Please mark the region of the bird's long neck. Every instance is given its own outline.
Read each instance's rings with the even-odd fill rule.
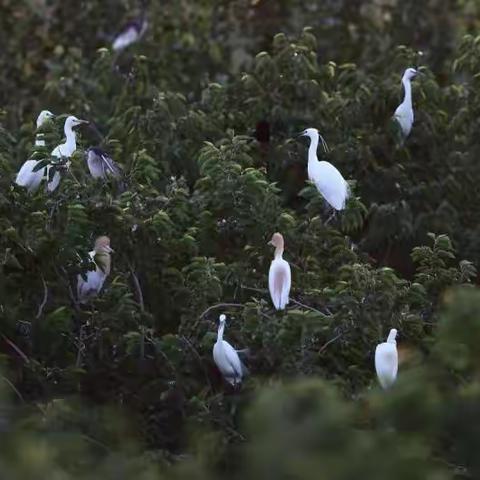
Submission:
[[[223,341],[223,337],[225,325],[224,323],[221,323],[218,330],[217,341],[219,342]]]
[[[412,98],[411,87],[411,83],[410,79],[406,78],[402,78],[402,82],[404,89],[404,99],[402,103],[411,108],[412,108]]]
[[[64,129],[65,137],[66,135],[65,149],[67,153],[66,157],[67,156],[70,156],[76,149],[76,135],[71,126],[70,125],[66,125]]]
[[[284,246],[277,246],[275,249],[274,258],[277,259],[281,259],[283,258]]]
[[[318,161],[317,154],[317,150],[319,141],[319,137],[317,134],[316,136],[312,136],[308,152],[308,163],[313,163]]]
[[[396,337],[397,333],[395,331],[391,331],[388,336],[387,339],[387,343],[395,343],[396,345]]]

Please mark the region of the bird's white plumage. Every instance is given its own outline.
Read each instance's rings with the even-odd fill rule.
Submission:
[[[271,296],[272,302],[277,310],[283,310],[289,302],[289,294],[291,286],[291,270],[288,262],[282,258],[276,258],[271,263],[269,271],[269,291]]]
[[[94,250],[88,253],[95,266],[95,270],[90,270],[84,274],[85,278],[80,274],[77,275],[77,297],[80,303],[84,303],[99,294],[110,271],[110,253],[114,251],[110,247],[110,239],[107,237],[100,237],[96,240]]]
[[[217,340],[213,347],[213,359],[225,380],[233,386],[240,384],[243,378],[245,370],[237,352],[227,341],[223,340],[223,334],[225,326],[225,315],[220,315],[219,327],[217,336]]]
[[[95,296],[100,292],[107,277],[107,276],[101,269],[98,265],[97,265],[95,270],[90,271],[86,272],[86,280],[79,274],[77,278],[77,296],[80,302],[83,303],[89,299]],[[93,262],[95,257],[96,252],[92,250],[89,254]]]
[[[39,187],[45,173],[45,169],[41,169],[35,172],[33,171],[39,161],[35,160],[27,160],[21,167],[16,177],[15,182],[18,185],[27,188],[29,193],[34,193]],[[37,129],[41,127],[45,121],[54,116],[50,111],[44,110],[38,115],[36,123]],[[40,147],[46,146],[42,134],[37,133],[35,142],[35,146]]]
[[[119,34],[115,39],[112,45],[113,50],[117,51],[125,48],[131,44],[138,40],[139,36],[138,32],[134,26],[129,26],[126,30]]]
[[[337,210],[343,210],[350,193],[348,184],[336,167],[330,163],[325,161],[318,161],[317,154],[317,149],[320,136],[317,129],[312,128],[308,128],[301,135],[310,137],[310,144],[308,154],[308,177],[315,185],[317,189],[330,206]]]
[[[395,329],[392,329],[386,342],[381,343],[376,347],[375,354],[375,368],[379,382],[383,389],[387,389],[392,386],[396,379],[398,370],[398,355],[395,337],[397,332]]]
[[[396,109],[394,113],[394,119],[398,122],[404,139],[410,134],[414,121],[414,113],[412,101],[411,84],[411,80],[417,75],[417,71],[412,68],[407,68],[404,73],[402,79],[402,83],[404,90],[404,98],[401,104]]]

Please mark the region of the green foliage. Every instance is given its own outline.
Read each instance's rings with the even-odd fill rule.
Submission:
[[[80,3],[5,0],[0,7],[2,46],[0,88],[0,391],[0,470],[5,478],[106,479],[200,478],[457,479],[479,477],[478,309],[477,270],[480,261],[478,109],[478,7],[475,2],[366,1],[306,2],[296,1],[152,2],[146,7],[149,27],[143,39],[117,55],[110,51],[108,39],[122,22],[140,11],[135,3],[91,0]],[[310,125],[318,128],[329,144],[328,152],[317,153],[340,169],[352,188],[346,209],[332,217],[315,187],[306,180],[306,145],[294,135]],[[238,350],[248,348],[245,361],[250,371],[241,389],[232,390],[222,380],[211,357],[219,313],[228,314],[226,337]],[[267,243],[276,230],[283,234],[292,271],[291,303],[285,312],[275,312],[268,297],[267,274],[273,252]],[[113,249],[112,270],[100,295],[85,305],[76,302],[76,279],[95,267],[88,253],[98,235],[109,235]],[[400,371],[397,383],[388,393],[377,388],[373,364],[376,343],[383,341],[391,327],[399,330]],[[412,84],[416,123],[405,143],[397,142],[390,118],[401,96],[400,74],[414,64],[423,73]],[[43,188],[31,195],[13,182],[19,167],[30,157],[63,173],[59,189],[48,195]],[[121,182],[94,180],[89,176],[83,151],[100,144],[126,172]],[[92,127],[79,127],[71,168],[48,155],[63,138],[63,124],[68,112],[90,120]],[[34,119],[43,108],[59,115],[35,132]],[[32,146],[36,134],[42,134],[46,146]]]

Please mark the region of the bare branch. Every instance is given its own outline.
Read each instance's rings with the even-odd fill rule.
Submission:
[[[133,281],[134,286],[135,286],[137,297],[137,303],[139,304],[142,314],[145,310],[143,293],[141,287],[140,283],[136,274],[131,264],[129,262],[129,268]]]
[[[342,333],[340,333],[333,338],[325,343],[320,349],[318,353],[320,354],[331,344],[337,340],[342,336]]]
[[[321,314],[325,316],[331,316],[333,315],[329,309],[325,308],[325,309],[327,313],[323,312],[319,310],[304,304],[294,299],[290,298],[290,302],[307,309]]]
[[[43,276],[43,274],[41,278],[42,280],[44,291],[43,299],[40,305],[39,306],[36,317],[36,319],[39,319],[43,312],[43,310],[47,302],[48,296],[48,288],[45,280]]]
[[[4,340],[9,344],[24,361],[25,363],[29,363],[30,361],[26,354],[12,341],[2,333],[1,335]]]
[[[243,308],[244,306],[243,304],[233,303],[221,303],[209,307],[200,315],[199,320],[203,319],[209,312],[218,308]]]

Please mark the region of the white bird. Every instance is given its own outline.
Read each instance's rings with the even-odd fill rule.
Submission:
[[[272,302],[277,310],[283,310],[289,302],[289,294],[291,286],[291,271],[289,263],[282,257],[284,249],[284,240],[282,235],[278,232],[273,234],[269,244],[275,246],[274,260],[271,263],[269,271],[269,289],[272,301]]]
[[[412,102],[411,80],[417,75],[417,71],[413,68],[407,68],[404,73],[402,79],[402,83],[404,90],[404,98],[401,104],[397,108],[394,113],[394,119],[398,122],[404,139],[410,134],[414,120],[414,114]]]
[[[217,337],[217,340],[213,347],[213,358],[215,363],[222,374],[225,380],[233,386],[240,384],[244,375],[246,374],[246,368],[242,363],[237,352],[227,341],[223,340],[223,335],[225,327],[226,316],[222,314],[219,318],[219,325]]]
[[[397,329],[391,329],[386,342],[378,344],[375,351],[375,368],[380,385],[385,389],[387,389],[392,386],[396,379],[398,368],[398,355],[396,341]]]
[[[101,290],[106,279],[110,273],[111,267],[111,254],[113,251],[110,245],[110,239],[106,235],[96,238],[94,250],[88,253],[96,266],[95,270],[91,270],[85,273],[86,279],[84,279],[80,273],[77,277],[77,297],[80,303],[84,303],[98,294]]]
[[[336,210],[343,210],[347,199],[350,193],[348,184],[338,170],[331,163],[324,161],[318,161],[317,154],[317,149],[320,137],[325,150],[327,150],[326,144],[316,128],[308,128],[301,133],[300,136],[306,136],[310,138],[310,144],[308,152],[308,177],[316,186],[320,193],[328,203],[331,206]]]
[[[130,45],[138,41],[144,34],[148,26],[148,23],[143,13],[139,18],[133,20],[126,23],[119,33],[115,36],[113,40],[112,47],[114,51],[119,51],[124,49]]]
[[[15,183],[20,186],[26,187],[29,192],[32,193],[38,189],[43,177],[43,170],[33,171],[38,162],[37,160],[27,160],[20,169],[16,177]],[[43,110],[38,117],[36,123],[37,130],[49,119],[54,117],[54,114],[47,110]],[[45,147],[45,142],[43,133],[36,133],[35,147]]]
[[[122,171],[119,165],[105,152],[99,148],[95,147],[92,147],[87,150],[87,163],[90,173],[93,178],[106,180],[109,176],[118,179],[122,177]]]

